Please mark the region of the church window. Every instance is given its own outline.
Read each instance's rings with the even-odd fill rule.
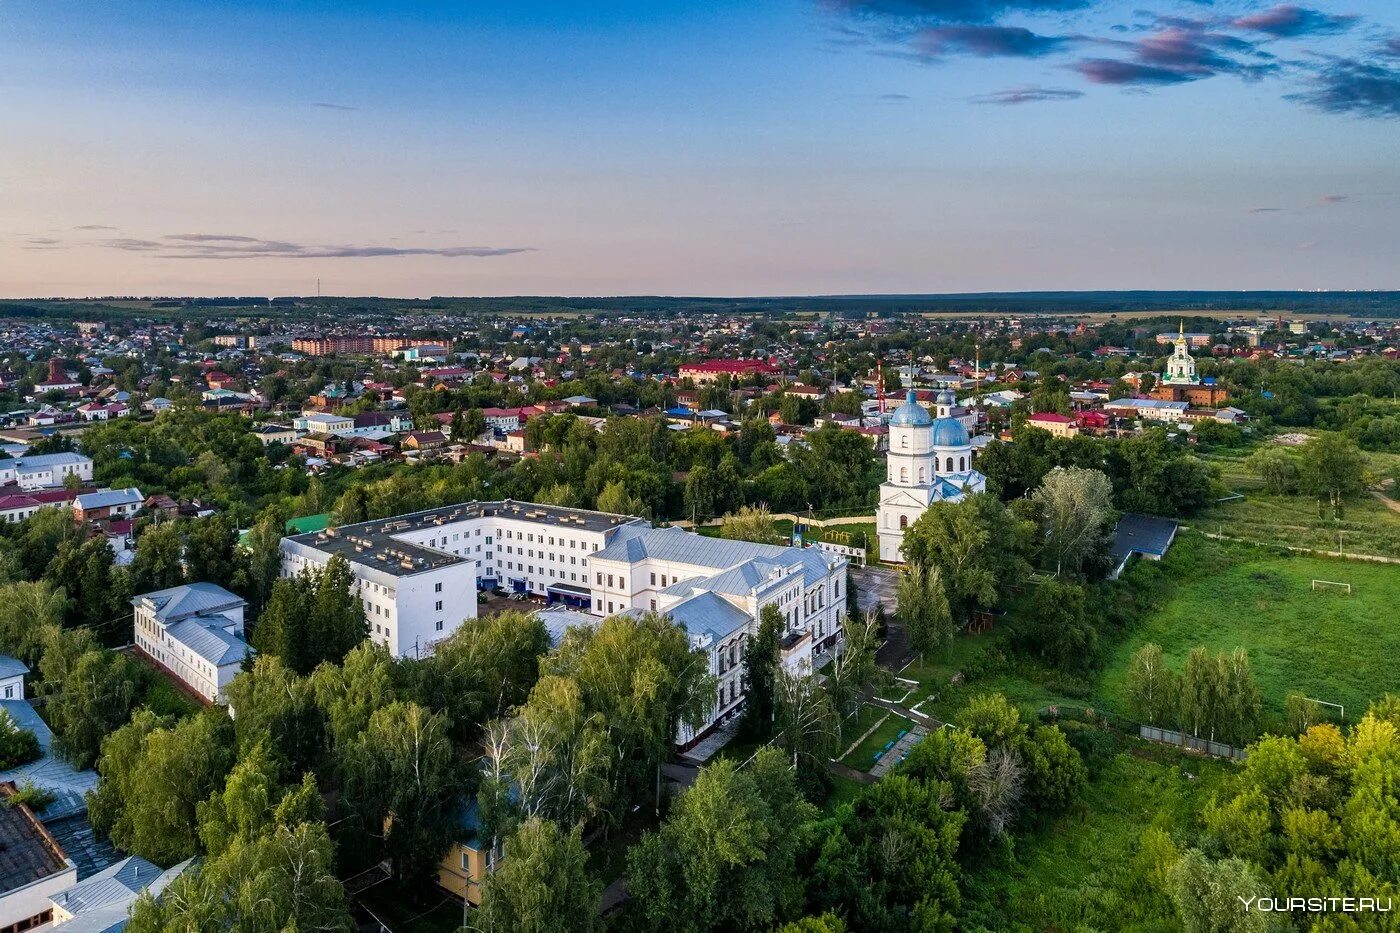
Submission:
[[[900,448],[908,448],[909,445],[908,440],[908,434],[902,434],[900,440]]]
[[[954,462],[952,458],[948,457],[946,462],[947,464],[946,468],[947,472],[953,472],[954,468],[953,464]]]
[[[900,483],[908,483],[908,467],[900,467]]]
[[[966,457],[959,457],[959,471],[966,471]]]
[[[901,530],[906,529],[908,525],[908,515],[900,515],[899,520],[899,526]]]
[[[923,484],[925,481],[925,470],[921,467],[918,472],[918,480],[919,484]]]

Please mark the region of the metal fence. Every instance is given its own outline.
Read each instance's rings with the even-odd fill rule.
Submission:
[[[1247,750],[1191,735],[1147,725],[1141,725],[1138,732],[1142,738],[1150,741],[1174,745],[1215,757],[1243,760],[1247,757]]]

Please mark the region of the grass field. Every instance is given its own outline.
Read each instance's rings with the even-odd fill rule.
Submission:
[[[1347,503],[1341,520],[1320,516],[1317,501],[1309,496],[1278,496],[1263,492],[1259,478],[1246,465],[1248,452],[1231,452],[1227,454],[1211,454],[1206,459],[1221,471],[1222,480],[1229,490],[1243,494],[1245,499],[1217,504],[1187,523],[1204,531],[1270,544],[1335,552],[1340,544],[1344,552],[1400,558],[1400,514],[1375,497],[1367,495]],[[1384,473],[1395,469],[1397,455],[1372,453],[1367,455],[1372,471]]]
[[[1017,837],[1014,854],[974,870],[964,877],[965,916],[988,929],[1063,930],[1122,929],[1175,929],[1175,917],[1163,916],[1160,927],[1151,922],[1165,912],[1133,869],[1143,831],[1156,825],[1180,840],[1192,836],[1200,810],[1235,766],[1222,762],[1190,758],[1170,748],[1140,747],[1114,756],[1087,786],[1082,808]]]
[[[858,770],[867,771],[875,764],[874,755],[884,748],[886,744],[896,739],[900,731],[911,731],[916,724],[901,716],[879,708],[880,713],[887,713],[886,718],[847,755],[842,759],[843,763]],[[851,742],[861,733],[851,730]]]
[[[1279,556],[1266,550],[1212,542],[1190,534],[1180,536],[1169,559],[1200,568],[1192,579],[1182,581],[1167,604],[1140,623],[1114,651],[1103,674],[1100,692],[1113,707],[1122,708],[1124,675],[1134,652],[1149,641],[1161,645],[1169,661],[1179,668],[1192,647],[1203,644],[1212,651],[1246,647],[1268,711],[1281,715],[1286,694],[1294,691],[1347,706],[1349,720],[1371,700],[1387,692],[1400,692],[1400,669],[1393,660],[1400,648],[1400,566],[1299,556]],[[1352,583],[1353,591],[1349,597],[1334,591],[1312,592],[1313,578]]]

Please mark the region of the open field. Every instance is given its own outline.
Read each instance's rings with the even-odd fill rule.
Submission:
[[[1317,501],[1309,496],[1278,496],[1263,491],[1261,481],[1246,465],[1247,453],[1207,455],[1208,462],[1219,469],[1225,486],[1244,495],[1244,499],[1216,504],[1185,524],[1200,530],[1268,544],[1336,552],[1340,546],[1344,552],[1400,558],[1400,514],[1375,497],[1368,495],[1346,503],[1342,520],[1320,515]],[[1371,469],[1379,474],[1391,472],[1400,464],[1400,455],[1370,452],[1367,456]]]
[[[1400,668],[1392,663],[1400,648],[1400,566],[1288,554],[1273,550],[1207,539],[1184,531],[1160,566],[1135,564],[1127,572],[1166,573],[1165,598],[1160,607],[1132,625],[1119,643],[1107,646],[1103,671],[1083,679],[1051,672],[1019,660],[1009,646],[1027,601],[1013,600],[992,632],[960,637],[928,659],[913,661],[901,675],[921,682],[906,703],[935,718],[948,720],[976,693],[1001,692],[1028,714],[1051,705],[1086,706],[1126,714],[1123,681],[1133,654],[1148,641],[1161,645],[1170,663],[1178,670],[1193,647],[1203,645],[1212,651],[1245,647],[1264,698],[1266,718],[1281,729],[1286,696],[1292,692],[1346,705],[1348,721],[1353,721],[1370,701],[1386,693],[1400,693]],[[1312,579],[1352,583],[1352,596],[1333,590],[1313,592]]]
[[[1180,840],[1193,830],[1202,807],[1236,765],[1188,757],[1170,748],[1139,747],[1117,754],[1090,780],[1080,812],[1068,814],[1017,837],[1015,854],[969,872],[962,886],[970,928],[1045,930],[1100,929],[1175,929],[1175,921],[1134,868],[1142,833],[1155,825]],[[1154,925],[1150,922],[1167,913],[1167,918]]]
[[[1203,645],[1213,651],[1246,647],[1268,711],[1281,717],[1286,696],[1292,692],[1346,705],[1349,721],[1360,715],[1369,701],[1388,692],[1400,692],[1400,669],[1392,662],[1400,648],[1400,568],[1390,565],[1299,556],[1277,556],[1264,550],[1204,541],[1195,535],[1183,535],[1172,549],[1190,553],[1173,554],[1184,563],[1189,558],[1199,570],[1190,579],[1181,581],[1168,603],[1137,626],[1111,655],[1100,684],[1102,697],[1115,709],[1122,709],[1124,676],[1134,652],[1149,641],[1161,645],[1169,662],[1179,669],[1192,647]],[[1352,596],[1333,590],[1313,592],[1313,578],[1352,583]]]

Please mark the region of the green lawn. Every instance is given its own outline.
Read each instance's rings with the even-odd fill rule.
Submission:
[[[1143,831],[1154,825],[1169,832],[1180,846],[1194,838],[1198,815],[1206,802],[1236,766],[1229,763],[1192,758],[1168,748],[1143,746],[1114,756],[1087,786],[1082,808],[1017,836],[1013,855],[996,857],[969,872],[962,881],[967,918],[989,929],[1042,930],[1119,929],[1172,930],[1177,928],[1168,908],[1135,872],[1134,863]]]
[[[1204,645],[1213,651],[1246,647],[1268,711],[1281,715],[1286,695],[1292,691],[1346,705],[1349,719],[1360,715],[1368,701],[1388,692],[1400,692],[1400,669],[1393,661],[1400,649],[1400,567],[1366,562],[1279,555],[1260,549],[1212,542],[1188,533],[1179,537],[1168,560],[1198,567],[1192,579],[1181,582],[1168,602],[1129,633],[1112,655],[1103,676],[1101,693],[1113,707],[1122,708],[1124,675],[1134,652],[1149,641],[1161,645],[1169,661],[1178,669],[1193,646]],[[1349,597],[1334,591],[1313,592],[1311,582],[1313,578],[1352,583],[1353,593]]]
[[[1281,728],[1285,700],[1290,691],[1345,705],[1349,721],[1360,715],[1368,702],[1386,693],[1400,693],[1400,669],[1391,660],[1400,652],[1400,566],[1370,562],[1305,556],[1210,539],[1183,531],[1162,564],[1134,563],[1124,575],[1165,573],[1167,590],[1160,606],[1132,624],[1119,642],[1110,646],[1102,673],[1082,679],[1056,674],[1020,660],[1009,643],[1028,604],[1026,596],[1012,601],[992,632],[959,637],[937,653],[906,668],[900,675],[921,683],[905,703],[936,719],[947,721],[976,693],[1000,692],[1029,714],[1050,705],[1089,706],[1126,714],[1123,680],[1133,654],[1148,641],[1161,645],[1170,663],[1179,670],[1193,646],[1203,645],[1212,651],[1246,648],[1274,728]],[[1312,579],[1351,582],[1354,591],[1349,597],[1335,590],[1312,592]]]
[[[1400,515],[1372,496],[1366,495],[1346,504],[1342,520],[1320,516],[1317,501],[1309,496],[1278,496],[1263,492],[1260,480],[1247,465],[1248,452],[1229,451],[1207,455],[1206,459],[1221,471],[1221,477],[1228,490],[1244,494],[1245,499],[1217,504],[1187,523],[1202,530],[1270,544],[1333,551],[1338,549],[1338,531],[1344,551],[1400,558]],[[1381,473],[1393,472],[1400,455],[1368,452],[1367,457],[1372,470]]]
[[[842,761],[847,765],[858,770],[868,771],[874,764],[874,755],[884,748],[885,744],[896,739],[900,731],[911,731],[915,724],[906,718],[877,707],[869,707],[887,716],[874,731],[864,738]],[[855,736],[860,734],[854,730],[850,730],[850,741],[854,741]]]

